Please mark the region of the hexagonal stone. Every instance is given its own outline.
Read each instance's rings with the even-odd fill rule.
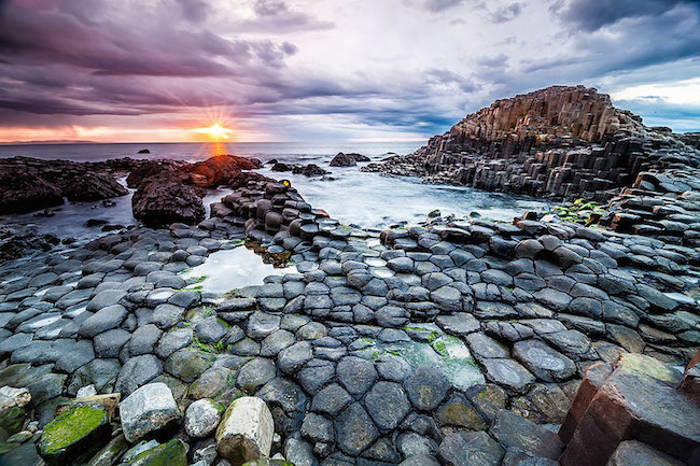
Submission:
[[[122,306],[118,304],[106,307],[101,309],[96,313],[83,321],[80,327],[79,334],[85,337],[93,337],[108,330],[118,327],[127,315],[127,310]]]
[[[395,429],[412,408],[407,397],[400,384],[391,382],[380,381],[375,384],[366,395],[365,400],[365,405],[370,415],[379,429],[385,432]]]
[[[285,330],[278,330],[265,338],[261,345],[261,350],[260,354],[263,356],[276,356],[279,352],[293,344],[295,341],[294,336],[292,333]]]
[[[165,362],[165,370],[170,374],[184,382],[192,382],[195,380],[212,365],[215,358],[215,355],[201,351],[197,351],[186,349],[175,351],[170,355]]]
[[[509,358],[509,352],[507,347],[501,343],[489,337],[483,333],[479,332],[468,335],[466,339],[470,349],[477,359],[505,358]]]
[[[352,397],[338,384],[331,384],[320,391],[314,397],[312,401],[311,408],[314,411],[328,414],[334,416],[348,404],[352,401]]]
[[[131,336],[131,339],[128,345],[129,354],[133,356],[142,354],[153,353],[155,346],[159,339],[162,333],[159,328],[152,324],[148,324],[140,327],[135,330]]]
[[[139,387],[152,380],[163,372],[162,364],[158,358],[151,354],[147,354],[131,358],[126,362],[119,372],[115,386],[115,391],[128,395]]]
[[[278,354],[277,363],[280,370],[288,374],[292,374],[301,368],[307,361],[311,360],[313,356],[311,344],[305,340],[294,344],[284,349]]]
[[[489,433],[504,446],[518,448],[535,455],[553,459],[558,459],[562,452],[563,445],[557,434],[519,416],[507,410],[500,410],[489,432]]]
[[[254,312],[249,318],[246,332],[249,337],[260,340],[277,331],[280,327],[281,318],[277,315],[260,312]]]
[[[86,309],[88,311],[98,311],[102,309],[107,307],[116,305],[125,295],[126,297],[126,292],[122,290],[107,290],[99,293],[93,297],[91,301],[87,304]]]
[[[136,390],[120,403],[119,408],[121,423],[126,438],[131,444],[152,433],[164,428],[182,416],[173,397],[171,390],[163,383],[152,383],[143,386]]]
[[[443,425],[462,427],[474,430],[481,430],[485,429],[487,425],[484,420],[479,414],[472,404],[461,394],[454,394],[444,403],[438,409],[436,415],[436,419]]]
[[[372,385],[377,377],[377,372],[374,366],[373,362],[357,357],[352,356],[348,356],[341,359],[337,366],[336,371],[338,379],[348,392],[356,395],[365,393]]]
[[[517,359],[539,378],[545,381],[550,382],[566,380],[576,373],[576,366],[572,360],[558,352],[539,340],[527,340],[518,342],[513,347],[513,355]]]
[[[217,343],[228,333],[228,329],[215,317],[212,316],[205,319],[196,324],[194,332],[196,337],[201,341],[209,343]]]
[[[153,323],[163,330],[167,329],[173,326],[182,320],[184,315],[184,308],[170,304],[160,304],[155,307],[153,314]]]
[[[472,465],[477,466],[496,466],[500,465],[505,452],[503,448],[485,432],[456,432],[449,434],[445,437],[440,445],[438,452],[443,464],[454,466]]]
[[[404,386],[413,405],[417,410],[429,411],[434,409],[442,402],[451,386],[447,378],[439,369],[429,366],[419,366],[404,382]]]
[[[503,386],[515,392],[521,392],[536,380],[534,376],[524,367],[516,361],[512,359],[485,359],[482,362],[486,370],[486,378],[495,383]]]
[[[262,358],[254,358],[243,366],[239,373],[236,381],[236,385],[247,393],[253,393],[276,376],[276,369],[275,365],[270,359]]]
[[[193,330],[190,328],[179,328],[163,333],[160,339],[155,350],[156,353],[160,358],[165,359],[176,351],[190,345],[193,340]]]
[[[377,429],[370,419],[368,414],[359,402],[355,402],[346,408],[335,420],[336,436],[336,440],[340,449],[348,455],[357,456],[374,442],[379,436]]]
[[[471,314],[459,312],[449,315],[441,315],[436,318],[437,325],[447,333],[458,336],[465,336],[471,333],[478,331],[480,327],[479,321]]]
[[[224,408],[221,404],[214,401],[208,398],[204,398],[195,401],[187,407],[185,414],[185,419],[184,426],[187,433],[190,437],[200,438],[205,437],[216,429],[220,421]]]
[[[113,329],[100,334],[93,338],[93,344],[96,355],[101,358],[113,358],[118,356],[122,348],[131,338],[131,334],[125,330],[121,329]]]
[[[333,443],[335,437],[334,433],[333,422],[320,415],[312,413],[308,413],[305,417],[301,428],[301,432],[303,436],[315,442]]]

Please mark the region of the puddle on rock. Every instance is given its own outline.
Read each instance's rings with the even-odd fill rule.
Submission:
[[[276,254],[266,254],[262,257],[248,247],[258,249],[263,255],[264,248],[256,243],[246,243],[246,246],[241,246],[226,250],[221,250],[210,254],[204,263],[181,273],[181,277],[186,280],[194,280],[195,282],[186,288],[221,294],[248,286],[262,284],[265,277],[273,275],[281,275],[298,272],[295,266],[287,266],[288,257],[283,258]]]

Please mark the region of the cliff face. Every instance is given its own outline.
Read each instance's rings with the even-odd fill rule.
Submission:
[[[583,86],[553,86],[507,99],[497,100],[490,106],[468,116],[444,134],[431,138],[428,144],[412,154],[392,158],[380,165],[371,164],[364,170],[399,175],[422,176],[426,181],[464,185],[486,190],[519,193],[544,197],[606,199],[619,192],[619,188],[631,185],[639,173],[682,158],[693,167],[699,160],[694,150],[675,138],[672,133],[644,127],[640,117],[614,107],[609,96]]]

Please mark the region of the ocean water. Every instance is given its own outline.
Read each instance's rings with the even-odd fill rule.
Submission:
[[[322,142],[298,143],[241,143],[225,144],[169,143],[147,144],[64,144],[0,146],[0,157],[27,156],[48,159],[64,159],[78,161],[95,161],[128,156],[136,158],[167,158],[194,161],[223,153],[258,157],[265,162],[274,159],[289,163],[314,163],[330,171],[332,180],[323,180],[285,172],[272,172],[268,163],[259,172],[276,179],[288,179],[306,200],[316,208],[324,209],[333,217],[344,223],[370,227],[381,227],[403,221],[414,223],[425,219],[428,212],[438,208],[443,214],[466,215],[475,212],[485,218],[508,221],[525,210],[546,208],[546,204],[536,199],[482,191],[466,187],[424,184],[419,179],[404,177],[388,177],[360,171],[361,164],[355,167],[329,167],[328,162],[338,152],[358,152],[368,156],[374,161],[379,161],[389,153],[406,154],[420,147],[421,142],[339,143]],[[34,223],[62,237],[88,238],[100,233],[98,228],[83,226],[87,219],[101,219],[111,223],[126,225],[136,223],[131,213],[130,195],[115,199],[117,206],[105,207],[100,203],[68,203],[52,210],[54,216],[44,217],[28,214],[0,217],[0,223]],[[211,190],[205,199],[207,206],[229,193],[228,189]],[[136,154],[141,149],[149,149],[151,154]]]

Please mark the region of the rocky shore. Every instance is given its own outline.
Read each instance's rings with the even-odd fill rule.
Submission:
[[[464,173],[471,171],[465,159],[495,169],[491,162],[522,170],[544,145],[567,156],[526,179],[536,194],[549,191],[547,177],[563,176],[550,193],[566,197],[597,191],[597,178],[605,189],[605,210],[593,228],[554,214],[526,213],[509,223],[442,217],[438,211],[421,224],[378,231],[344,225],[307,203],[292,186],[254,174],[255,160],[228,158],[162,169],[145,163],[130,170],[136,208],[145,198],[192,223],[172,223],[173,217],[150,216],[159,228],[140,227],[104,236],[81,247],[40,252],[0,264],[0,464],[211,464],[386,465],[658,464],[693,464],[700,456],[700,408],[691,398],[697,391],[698,368],[682,371],[700,347],[700,249],[700,203],[695,150],[667,134],[645,128],[637,117],[610,108],[608,99],[590,90],[551,88],[475,114],[482,123],[464,122],[414,155],[393,158],[369,169],[395,174]],[[214,255],[248,241],[296,267],[297,272],[269,276],[262,283],[215,294],[186,273]],[[224,184],[236,190],[212,206],[208,220],[195,207],[201,188]],[[580,160],[570,151],[581,151],[580,163],[593,165],[589,172],[570,166]],[[479,153],[446,152],[456,142]],[[623,127],[636,132],[617,140]],[[572,171],[583,177],[577,180],[560,175]]]

